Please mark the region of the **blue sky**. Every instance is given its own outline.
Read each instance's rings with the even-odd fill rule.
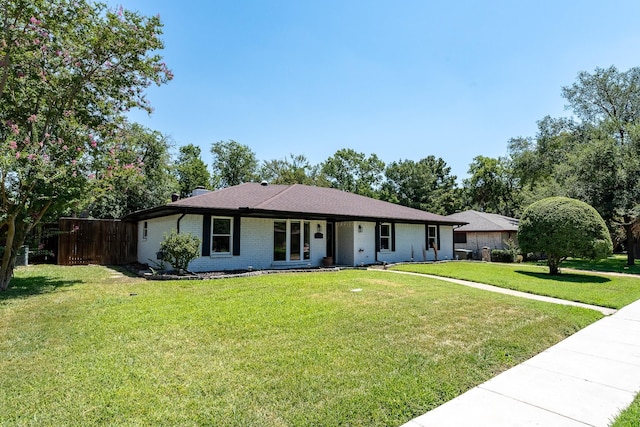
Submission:
[[[560,88],[574,82],[578,72],[614,65],[621,71],[639,65],[640,39],[640,1],[476,1],[236,0],[189,1],[163,0],[124,0],[110,3],[150,15],[159,13],[164,24],[165,60],[176,76],[169,84],[147,91],[155,112],[150,117],[145,113],[131,113],[132,120],[171,136],[177,146],[193,143],[202,147],[204,162],[211,163],[210,147],[213,142],[232,139],[249,146],[261,161],[303,154],[314,164],[322,162],[343,147],[368,154],[374,153],[387,163],[403,159],[419,160],[429,155],[443,158],[460,180],[466,176],[469,164],[476,155],[505,156],[509,138],[536,134],[536,122],[545,116],[568,116]]]

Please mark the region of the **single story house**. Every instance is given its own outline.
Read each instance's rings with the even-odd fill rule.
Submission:
[[[330,263],[347,266],[354,266],[416,260],[454,259],[453,227],[465,223],[459,220],[334,189],[303,185],[270,185],[264,182],[242,184],[174,201],[165,205],[129,214],[122,220],[138,222],[138,261],[142,263],[157,262],[157,254],[165,234],[173,229],[181,233],[190,233],[201,239],[201,256],[190,263],[189,268],[193,272],[234,270],[312,267]]]
[[[507,249],[509,240],[516,243],[519,220],[514,218],[496,214],[476,211],[474,210],[468,210],[447,216],[447,218],[468,223],[454,229],[454,241],[455,249],[460,253],[464,251],[470,251],[474,259],[479,259],[482,254],[482,248],[487,247],[491,249]]]

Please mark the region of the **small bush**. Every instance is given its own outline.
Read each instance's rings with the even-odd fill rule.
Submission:
[[[491,260],[495,262],[511,263],[514,262],[514,255],[512,251],[510,250],[503,250],[495,249],[491,251]]]
[[[161,244],[161,250],[163,253],[164,260],[168,261],[176,270],[187,270],[188,264],[199,256],[201,240],[194,235],[187,233],[178,234],[174,229],[169,235],[165,233],[163,242]]]

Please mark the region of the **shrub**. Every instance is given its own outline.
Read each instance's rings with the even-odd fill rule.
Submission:
[[[581,201],[564,197],[551,197],[536,202],[527,207],[519,223],[518,242],[523,253],[536,252],[545,252],[550,274],[559,274],[559,264],[568,257],[578,257],[594,259],[600,259],[606,257],[612,253],[612,242],[607,228],[602,218],[594,208]]]
[[[509,250],[503,250],[495,249],[491,251],[491,260],[495,262],[498,262],[511,263],[515,261],[514,254]]]
[[[200,239],[193,235],[188,233],[178,234],[174,229],[169,235],[165,233],[163,242],[161,244],[161,250],[163,253],[163,258],[173,266],[176,270],[187,270],[189,263],[198,257],[200,252]]]

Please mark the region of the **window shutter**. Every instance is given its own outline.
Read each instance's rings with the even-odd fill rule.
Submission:
[[[380,225],[382,225],[378,222],[376,222],[375,229],[375,251],[376,253],[380,252]]]
[[[203,214],[202,241],[202,256],[210,256],[211,250],[211,214]]]
[[[241,220],[241,216],[234,216],[233,221],[233,256],[240,256],[240,246]]]
[[[425,245],[426,251],[429,251],[430,248],[429,243],[429,224],[425,224]]]
[[[440,250],[440,226],[438,223],[437,228],[436,234],[437,244],[437,249]]]
[[[395,223],[391,223],[391,251],[394,252],[395,252],[396,248],[395,233]]]

